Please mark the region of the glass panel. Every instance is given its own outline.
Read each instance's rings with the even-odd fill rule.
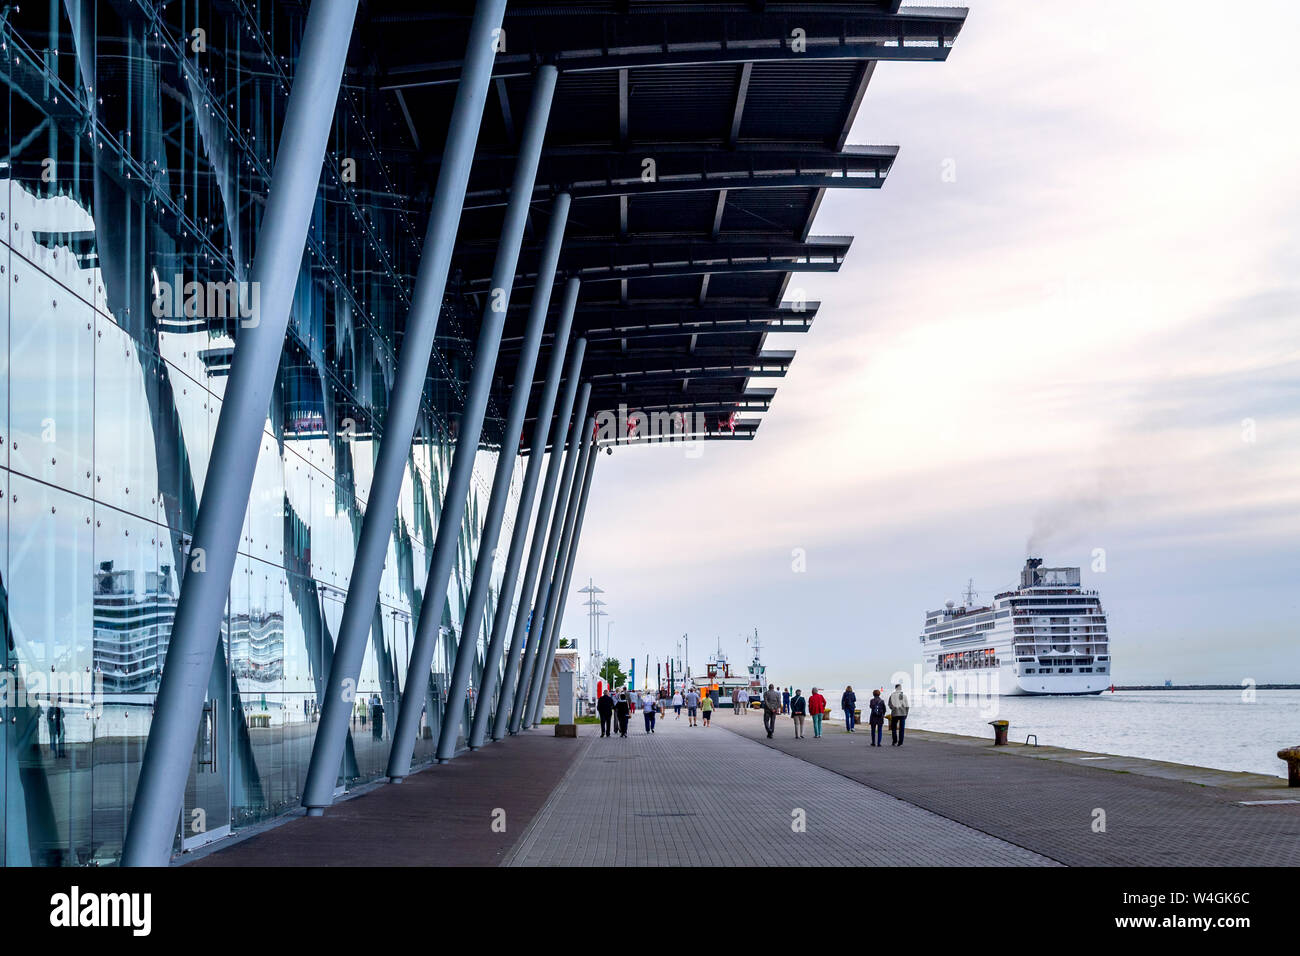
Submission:
[[[97,706],[86,713],[93,743],[93,793],[92,862],[99,866],[114,863],[119,859],[138,771],[151,720],[153,704],[170,638],[177,594],[173,560],[157,525],[102,505],[95,505],[93,582],[91,588],[94,636],[92,673]]]
[[[41,480],[89,496],[92,492],[94,331],[92,309],[49,276],[25,262],[15,261],[11,269],[10,308],[23,319],[10,333],[10,461],[13,469]],[[10,194],[26,196],[20,184],[14,183]]]
[[[7,865],[76,865],[90,862],[91,724],[84,716],[92,666],[93,620],[91,593],[93,574],[93,531],[90,501],[14,474],[9,483],[8,615],[16,696],[7,727],[6,810]]]

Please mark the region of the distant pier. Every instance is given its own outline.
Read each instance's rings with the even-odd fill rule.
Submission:
[[[1246,685],[1234,684],[1139,685],[1114,685],[1114,691],[1185,691],[1228,690],[1239,691],[1246,689]],[[1254,690],[1300,690],[1300,684],[1271,684],[1254,684],[1248,686]]]

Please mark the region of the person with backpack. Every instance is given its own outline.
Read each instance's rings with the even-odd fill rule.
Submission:
[[[909,708],[907,697],[903,691],[900,683],[895,685],[895,689],[888,701],[891,719],[891,735],[894,746],[903,746],[905,723]]]
[[[774,684],[769,683],[767,691],[763,695],[762,700],[764,727],[768,738],[772,738],[775,727],[775,716],[782,711],[783,701],[782,693],[775,689]]]
[[[820,738],[822,729],[823,720],[827,710],[827,702],[823,695],[814,687],[808,701],[808,710],[812,718],[815,739]]]
[[[880,695],[880,690],[876,689],[872,693],[872,697],[869,702],[869,727],[871,735],[871,746],[882,746],[884,717],[886,712],[886,704]]]
[[[788,702],[795,733],[796,740],[805,737],[804,724],[807,711],[807,702],[803,696],[800,689],[796,689]]]
[[[856,694],[850,684],[846,688],[841,697],[841,708],[845,716],[845,722],[846,732],[850,733],[854,732],[855,726],[855,722]]]

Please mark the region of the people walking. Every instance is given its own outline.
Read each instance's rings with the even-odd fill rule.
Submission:
[[[737,698],[738,702],[737,711],[739,715],[744,716],[748,709],[750,696],[747,688],[740,688],[737,692]]]
[[[706,693],[701,700],[701,707],[704,726],[709,726],[712,713],[714,709],[715,703],[712,695]]]
[[[871,746],[882,746],[884,717],[887,709],[885,701],[881,698],[879,689],[874,689],[869,704],[869,728],[871,736]]]
[[[601,730],[600,737],[611,737],[611,726],[615,708],[615,701],[606,687],[597,701],[597,710],[600,720]]]
[[[812,692],[807,702],[808,711],[812,718],[815,739],[821,737],[823,720],[827,710],[827,703],[825,697],[819,693],[817,688],[813,687]]]
[[[658,707],[657,700],[652,696],[648,694],[644,698],[642,706],[646,734],[653,734],[655,730],[655,725]]]
[[[682,706],[683,706],[683,694],[679,691],[675,691],[671,701],[675,712],[675,719],[680,719]]]
[[[775,728],[775,718],[778,713],[783,712],[783,694],[775,689],[774,684],[770,683],[766,692],[764,692],[762,700],[764,727],[768,738],[772,738]]]
[[[697,715],[700,702],[700,695],[697,689],[692,687],[687,692],[684,698],[684,702],[688,712],[688,716],[689,726],[694,727],[698,725],[697,720]]]
[[[855,718],[856,696],[851,685],[848,685],[842,694],[841,701],[841,708],[844,714],[846,732],[850,733],[854,732],[856,722]]]
[[[789,701],[789,709],[795,731],[794,735],[797,739],[805,737],[804,727],[807,710],[807,701],[802,695],[801,689],[796,689]]]
[[[618,724],[619,735],[626,739],[629,719],[631,710],[628,695],[625,691],[621,696],[616,706],[616,713]]]
[[[891,737],[895,746],[902,746],[904,741],[905,723],[909,707],[907,698],[903,691],[901,683],[895,685],[894,691],[891,695],[888,702],[891,714]]]

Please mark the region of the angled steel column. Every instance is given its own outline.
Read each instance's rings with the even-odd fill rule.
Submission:
[[[478,699],[468,743],[471,749],[481,748],[486,738],[492,699],[498,687],[498,669],[504,648],[506,632],[514,603],[519,570],[545,451],[547,435],[563,370],[568,338],[580,283],[575,277],[567,281],[557,320],[544,388],[537,412],[533,439],[523,482],[496,612],[482,674]],[[513,644],[500,683],[503,703],[511,692],[518,668],[519,656]],[[497,711],[503,734],[508,708],[498,705]],[[547,294],[542,305],[543,318],[549,298]],[[531,590],[531,578],[525,586],[525,594]]]
[[[310,816],[320,815],[331,802],[340,770],[356,685],[369,633],[403,479],[417,422],[454,244],[495,55],[493,32],[501,26],[506,0],[478,0],[471,26],[464,63],[456,94],[440,172],[416,278],[412,301],[353,567],[352,577],[325,691],[302,800]]]
[[[532,633],[529,614],[531,607],[529,595],[534,592],[543,558],[548,525],[556,502],[555,490],[561,473],[563,456],[557,451],[550,454],[537,513],[533,524],[532,539],[525,575],[520,590],[508,658],[493,724],[493,738],[498,741],[504,737],[520,697],[514,681],[531,648],[531,643],[526,644],[525,630]],[[539,416],[536,426],[534,442],[530,457],[540,461],[546,450],[546,432],[550,432],[552,449],[561,449],[573,409],[586,347],[586,338],[579,338],[575,343],[569,361],[564,393],[552,427],[550,421]],[[570,278],[566,291],[566,304],[570,293],[576,301],[579,280]],[[494,629],[502,626],[500,608]],[[518,686],[523,686],[527,679],[526,668]],[[537,431],[541,431],[541,447],[538,451]],[[518,725],[511,723],[509,732],[514,733]]]
[[[489,503],[484,515],[471,587],[464,611],[459,642],[450,680],[436,754],[438,761],[445,763],[453,757],[471,671],[475,662],[480,623],[490,590],[495,553],[507,503],[526,412],[570,202],[569,194],[561,193],[556,197],[517,365],[503,437],[499,450]],[[511,197],[522,196],[522,206],[526,207],[533,187],[530,181],[518,194],[512,189]],[[487,706],[480,689],[478,700],[483,707]],[[464,735],[468,743],[470,727],[467,723]]]
[[[353,26],[358,0],[331,0],[310,5],[250,275],[258,311],[238,336],[210,457],[211,465],[197,516],[188,569],[184,575],[165,663],[125,841],[122,863],[129,866],[165,866],[169,860],[208,685],[272,391],[277,373]]]
[[[580,452],[574,470],[574,478],[565,516],[560,546],[557,552],[548,596],[543,617],[544,630],[538,643],[538,661],[533,674],[528,708],[525,712],[524,727],[536,726],[550,675],[550,662],[554,659],[559,632],[556,619],[559,615],[557,608],[563,604],[564,594],[561,587],[571,548],[581,492],[581,484],[585,478],[588,462],[591,458],[595,421],[593,417],[587,419],[581,438]]]
[[[461,528],[508,307],[558,71],[550,64],[538,68],[525,128],[482,320],[471,374],[429,568],[424,597],[408,664],[406,687],[424,686],[439,636],[439,626],[457,550]],[[393,783],[400,782],[409,771],[424,698],[423,693],[402,695],[386,772]],[[468,661],[457,697],[448,696],[447,710],[462,705],[468,672]],[[459,720],[452,719],[453,733]]]
[[[558,595],[557,606],[553,613],[554,627],[548,627],[549,643],[547,656],[542,673],[545,675],[538,700],[534,723],[540,718],[540,712],[545,700],[546,685],[558,647],[558,639],[565,609],[565,597],[569,592],[594,469],[600,449],[593,441],[583,471],[581,491],[578,502],[577,516],[570,543],[561,584],[558,591],[553,587],[552,593]]]
[[[549,593],[553,568],[556,558],[580,449],[579,445],[591,390],[591,383],[585,383],[580,387],[578,404],[574,413],[566,452],[563,432],[553,437],[550,454],[553,463],[563,458],[560,473],[560,486],[555,499],[538,578],[537,587],[528,622],[528,637],[523,649],[522,673],[515,691],[510,720],[510,733],[518,733],[527,707],[532,676],[538,660],[540,642],[544,629],[544,611]],[[516,637],[520,632],[520,625],[516,622]],[[534,533],[542,529],[540,523]],[[557,432],[562,424],[557,422]]]

